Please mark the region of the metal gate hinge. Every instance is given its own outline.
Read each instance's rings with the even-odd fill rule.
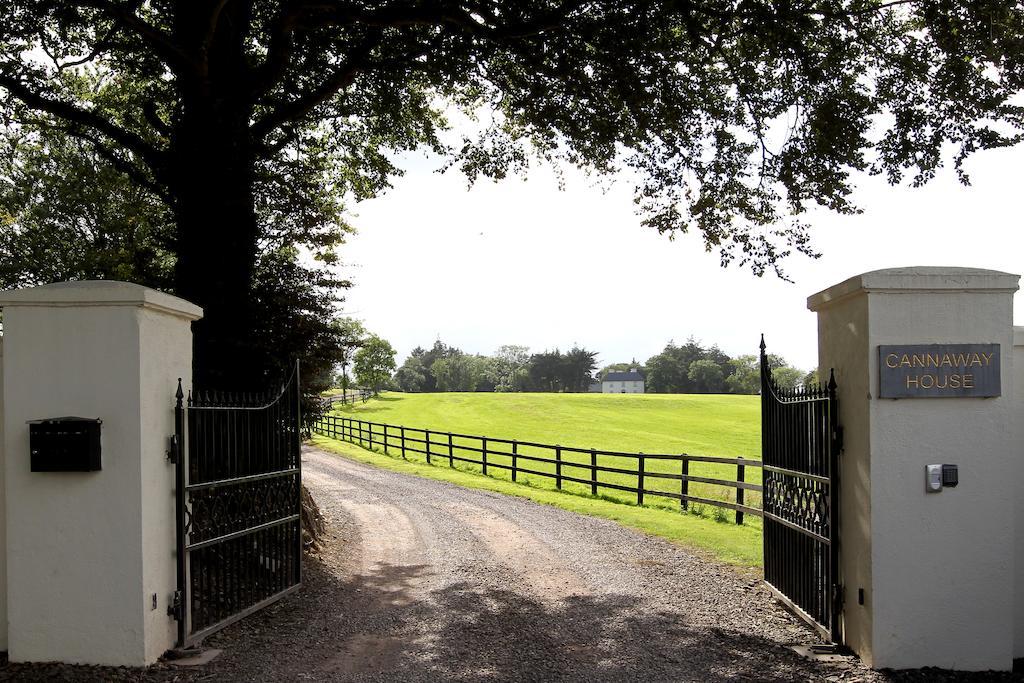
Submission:
[[[171,464],[177,464],[179,456],[180,448],[179,438],[177,434],[169,436],[169,448],[166,453],[167,458]]]
[[[183,601],[182,591],[178,590],[175,590],[170,603],[167,609],[168,616],[172,617],[177,621],[182,621]]]

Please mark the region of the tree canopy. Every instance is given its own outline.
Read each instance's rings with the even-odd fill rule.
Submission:
[[[399,172],[394,153],[424,147],[443,155],[471,179],[523,172],[535,159],[577,165],[605,175],[626,168],[636,184],[636,202],[646,224],[664,233],[696,232],[724,263],[740,262],[760,273],[776,268],[790,251],[814,252],[800,214],[813,205],[850,213],[853,177],[864,171],[925,183],[949,157],[966,181],[962,162],[973,152],[1019,142],[1024,111],[1013,99],[1024,79],[1024,13],[1018,3],[999,0],[704,0],[692,3],[645,0],[400,0],[384,3],[337,0],[154,0],[19,0],[0,9],[0,86],[6,131],[36,144],[52,135],[79,144],[167,211],[172,233],[147,232],[142,246],[162,250],[175,292],[205,307],[206,316],[197,328],[196,370],[199,381],[241,384],[269,360],[252,342],[269,298],[255,295],[265,255],[276,265],[295,248],[331,264],[346,230],[345,206],[383,191]],[[452,109],[481,115],[479,129],[456,144],[441,141]],[[4,219],[7,232],[39,217]]]
[[[375,335],[369,335],[354,355],[354,371],[358,382],[364,387],[370,389],[375,393],[379,393],[382,388],[387,384],[396,367],[395,360],[395,351],[389,342]]]
[[[646,393],[712,393],[757,394],[761,388],[760,363],[758,355],[730,356],[714,344],[707,346],[691,336],[682,346],[670,340],[662,351],[641,364],[634,359],[628,363],[609,363],[595,374],[597,353],[575,345],[568,353],[556,350],[530,354],[527,346],[502,345],[490,356],[468,354],[437,339],[429,352],[418,346],[413,350],[392,378],[391,385],[404,392],[462,391],[535,392],[588,392],[592,382],[605,379],[609,373],[636,369],[644,379]],[[782,388],[789,389],[818,383],[816,370],[805,372],[792,366],[781,356],[769,353],[767,360],[775,381]]]
[[[670,341],[661,352],[650,358],[642,369],[646,380],[645,390],[649,393],[718,393],[755,394],[760,392],[760,362],[757,355],[744,355],[732,358],[715,345],[707,347],[691,336],[682,346]],[[802,383],[809,383],[816,372],[808,373],[790,366],[784,358],[775,354],[768,354],[768,365],[780,387],[791,389]]]

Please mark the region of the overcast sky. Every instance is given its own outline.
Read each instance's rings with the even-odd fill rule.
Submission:
[[[706,253],[697,235],[677,237],[674,243],[639,224],[628,183],[622,182],[605,192],[577,172],[566,171],[564,192],[549,169],[534,169],[526,181],[481,182],[468,191],[460,173],[437,174],[438,160],[410,154],[401,163],[408,171],[387,194],[357,206],[358,233],[342,249],[346,275],[355,281],[343,309],[396,346],[399,364],[416,345],[428,346],[438,338],[467,352],[489,354],[502,344],[522,344],[536,351],[580,345],[599,353],[599,363],[645,361],[672,340],[683,342],[691,335],[732,355],[756,353],[760,333],[764,332],[770,348],[804,370],[817,364],[815,316],[805,308],[807,296],[863,271],[895,266],[932,265],[974,266],[1019,273],[1024,269],[1021,205],[1024,148],[981,153],[968,163],[974,186],[962,187],[948,170],[925,188],[889,187],[881,178],[859,177],[855,199],[866,212],[847,218],[822,211],[809,215],[820,260],[794,255],[784,264],[793,284],[737,267],[720,268],[717,253]],[[1015,308],[1017,322],[1024,320],[1024,295],[1018,295]]]

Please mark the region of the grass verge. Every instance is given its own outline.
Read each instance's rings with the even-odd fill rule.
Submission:
[[[469,488],[487,490],[528,499],[570,511],[611,520],[626,526],[667,540],[737,567],[761,567],[761,528],[715,520],[696,513],[639,506],[588,495],[568,493],[532,486],[528,480],[517,483],[462,469],[452,469],[445,465],[429,465],[417,456],[407,460],[315,434],[310,443],[315,447],[360,462],[390,470],[452,483]]]

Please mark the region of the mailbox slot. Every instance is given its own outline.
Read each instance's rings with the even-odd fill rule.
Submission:
[[[32,472],[84,472],[101,470],[101,420],[92,418],[64,417],[29,422],[30,468]]]

